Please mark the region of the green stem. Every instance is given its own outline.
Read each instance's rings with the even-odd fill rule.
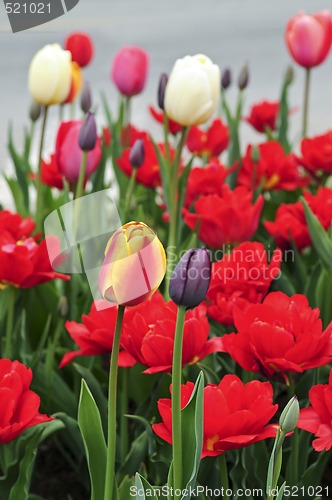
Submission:
[[[30,170],[29,159],[30,161],[31,144],[32,144],[35,131],[35,122],[33,121],[31,121],[30,133],[29,146],[26,152],[26,171],[32,171]]]
[[[166,160],[169,165],[170,161],[170,157],[169,138],[169,122],[167,114],[164,111],[163,116],[163,124],[164,136],[165,150],[165,154]]]
[[[310,92],[310,80],[311,70],[310,68],[306,68],[305,83],[304,101],[303,112],[303,119],[302,134],[303,139],[307,136],[308,120],[309,94]]]
[[[227,464],[225,454],[221,454],[219,457],[220,475],[221,482],[221,486],[223,489],[225,493],[223,494],[223,498],[228,499],[226,500],[230,499],[230,496],[226,494],[226,492],[229,488],[228,472],[227,468]]]
[[[299,449],[299,436],[296,428],[292,437],[291,458],[291,476],[290,474],[291,481],[291,485],[297,485],[298,481]]]
[[[10,286],[8,291],[9,295],[7,309],[6,337],[4,356],[6,358],[11,358],[12,350],[12,337],[14,321],[14,313],[16,293],[16,289],[14,287]]]
[[[43,195],[42,172],[42,157],[44,142],[48,112],[48,106],[44,106],[44,113],[41,132],[39,153],[38,160],[37,185],[37,190],[36,213],[36,220],[37,230],[41,230],[41,228],[43,217]]]
[[[114,335],[113,342],[110,366],[108,400],[108,430],[107,453],[107,463],[105,489],[104,500],[115,500],[114,491],[115,487],[115,469],[116,447],[116,422],[117,392],[118,362],[120,344],[120,340],[125,306],[119,305],[117,318]]]
[[[128,420],[126,416],[128,413],[128,368],[124,368],[120,371],[121,387],[121,406],[120,429],[120,436],[121,458],[123,464],[127,455],[129,443],[128,436]]]
[[[83,151],[82,159],[80,169],[79,177],[78,181],[74,198],[77,199],[81,197],[83,193],[84,187],[84,183],[86,174],[86,170],[88,153],[87,151]]]
[[[167,253],[171,252],[176,249],[177,240],[176,242],[177,230],[178,208],[179,195],[178,191],[179,175],[179,169],[181,161],[181,156],[183,148],[184,147],[188,132],[188,127],[183,127],[181,132],[181,136],[177,148],[173,166],[172,169],[172,174],[170,194],[170,218],[168,242],[167,249]],[[167,298],[168,293],[168,289],[169,283],[173,270],[173,266],[168,262],[166,277],[166,287],[165,289]]]
[[[178,307],[174,344],[172,375],[172,435],[173,471],[173,480],[174,490],[182,490],[182,439],[181,416],[181,386],[182,364],[182,356],[183,334],[186,309],[182,307]],[[179,500],[182,495],[176,495],[173,499]]]
[[[127,222],[127,218],[130,210],[132,197],[135,186],[136,179],[137,173],[137,168],[132,168],[132,171],[129,183],[127,190],[125,201],[125,205],[123,215],[122,222],[125,223]]]
[[[124,149],[127,149],[130,145],[130,105],[131,99],[130,97],[126,97],[125,100],[125,123],[126,131],[124,145]]]

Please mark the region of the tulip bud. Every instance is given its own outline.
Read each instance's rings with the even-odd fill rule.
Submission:
[[[41,114],[41,105],[35,101],[34,100],[31,104],[29,112],[29,115],[32,122],[36,122],[39,118]]]
[[[222,89],[226,90],[231,84],[232,82],[232,77],[231,70],[228,68],[226,68],[223,73],[222,75],[221,84]]]
[[[242,68],[242,69],[239,75],[238,82],[238,86],[239,90],[243,90],[248,86],[249,80],[249,68],[247,64]]]
[[[293,82],[294,76],[294,71],[293,66],[288,66],[288,67],[285,74],[285,83],[289,85]]]
[[[63,295],[64,296],[61,296],[59,300],[57,310],[58,308],[58,314],[63,318],[67,316],[69,309],[68,305],[68,301],[67,297]]]
[[[145,153],[144,144],[143,140],[140,138],[135,141],[135,142],[130,152],[129,159],[130,163],[133,168],[137,168],[141,167],[144,162],[145,158]]]
[[[80,105],[81,109],[84,113],[88,113],[90,111],[92,104],[92,99],[91,95],[90,84],[86,81],[85,80],[83,87],[80,100]]]
[[[286,434],[295,430],[299,418],[300,410],[298,400],[295,395],[288,403],[284,409],[279,419],[279,423],[282,433]]]
[[[254,163],[258,163],[260,160],[260,153],[259,148],[255,145],[253,145],[251,151],[251,159]]]
[[[66,50],[70,51],[72,56],[72,60],[76,62],[82,68],[88,65],[93,57],[94,53],[94,47],[92,39],[88,34],[80,32],[74,32],[67,37],[65,41],[65,46]]]
[[[126,224],[113,233],[106,247],[104,262],[100,271],[98,282],[98,286],[103,298],[111,302],[128,306],[136,305],[148,299],[156,291],[164,277],[166,269],[166,260],[165,251],[155,232],[143,223],[134,221]]]
[[[80,148],[84,151],[90,151],[94,149],[96,145],[97,137],[97,130],[95,118],[93,112],[88,112],[81,127],[79,135],[79,144]]]
[[[169,294],[171,298],[176,305],[188,308],[193,308],[199,305],[205,298],[210,284],[211,274],[211,262],[209,252],[205,247],[198,249],[191,249],[187,251],[179,261],[172,274],[169,287]]]
[[[168,76],[166,73],[162,73],[160,77],[158,89],[158,104],[160,109],[164,110],[164,102],[166,86],[168,81]]]
[[[115,56],[112,66],[111,75],[114,82],[121,94],[127,97],[131,97],[142,92],[145,86],[149,65],[149,54],[143,49],[136,46],[125,46]]]

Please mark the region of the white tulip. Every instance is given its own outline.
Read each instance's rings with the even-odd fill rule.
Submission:
[[[221,79],[220,68],[204,55],[198,54],[194,56],[187,56],[176,61],[172,70],[166,87],[165,98],[165,110],[168,117],[184,126],[200,125],[210,119],[217,109],[220,93],[220,85]]]
[[[28,86],[31,95],[35,101],[42,105],[60,104],[66,99],[69,93],[71,85],[71,53],[61,48],[60,44],[51,44],[44,47],[36,53],[31,62],[29,70]]]

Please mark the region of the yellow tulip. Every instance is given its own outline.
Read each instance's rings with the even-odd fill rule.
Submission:
[[[198,54],[194,56],[187,56],[176,61],[170,75],[166,88],[164,105],[167,116],[171,119],[179,123],[183,126],[189,126],[198,125],[203,123],[210,119],[217,109],[220,93],[221,77],[219,67],[213,63],[209,58],[202,54]]]
[[[115,231],[108,242],[105,252],[105,258],[99,276],[98,284],[100,292],[105,299],[111,302],[115,302],[120,305],[135,305],[149,299],[158,288],[166,273],[166,257],[164,248],[154,231],[142,222],[130,222]]]
[[[71,53],[61,48],[60,44],[51,44],[44,47],[36,53],[31,62],[29,70],[28,85],[30,93],[34,100],[40,104],[45,106],[62,103],[67,97],[70,91],[71,83]]]

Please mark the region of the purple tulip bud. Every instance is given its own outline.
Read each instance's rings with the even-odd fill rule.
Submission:
[[[92,103],[91,91],[89,83],[85,80],[83,87],[80,100],[80,105],[81,109],[84,113],[88,113],[91,109]]]
[[[243,90],[248,86],[249,80],[249,66],[246,64],[242,69],[239,75],[238,82],[238,86],[239,90]]]
[[[133,168],[137,168],[141,167],[144,162],[145,158],[145,151],[144,144],[143,140],[140,138],[135,141],[135,142],[130,151],[129,158],[130,163]]]
[[[176,305],[188,308],[193,308],[199,305],[205,298],[210,284],[211,274],[211,265],[210,254],[206,248],[192,249],[187,251],[179,261],[172,274],[169,287],[169,293],[171,298]]]
[[[294,70],[292,66],[289,66],[286,71],[285,76],[285,83],[289,85],[293,82],[294,78]]]
[[[164,73],[160,75],[160,77],[158,89],[158,104],[160,108],[160,109],[164,110],[164,101],[166,86],[168,82],[168,75]]]
[[[226,68],[223,72],[221,82],[221,87],[225,90],[231,85],[232,81],[232,76],[230,68]]]
[[[96,145],[97,137],[97,130],[95,118],[93,112],[88,112],[83,122],[79,135],[79,144],[80,148],[84,151],[90,151],[94,149]]]
[[[41,105],[35,101],[34,100],[31,104],[29,112],[29,115],[32,122],[36,122],[39,118],[41,114]]]

